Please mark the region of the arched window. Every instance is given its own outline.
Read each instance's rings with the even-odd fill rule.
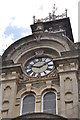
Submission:
[[[28,113],[35,112],[35,96],[33,94],[29,94],[25,96],[22,98],[22,102],[21,105],[22,103],[21,108],[20,114],[22,114],[20,115]]]
[[[44,95],[43,93],[42,102],[42,111],[44,112],[56,114],[56,94],[54,92],[50,91],[48,93],[47,91]]]

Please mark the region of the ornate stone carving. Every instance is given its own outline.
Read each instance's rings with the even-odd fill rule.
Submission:
[[[47,17],[39,19],[36,19],[34,15],[33,18],[33,23],[43,22],[50,21],[63,18],[63,17],[67,17],[67,9],[65,9],[65,12],[60,15],[57,15],[55,14],[57,9],[55,5],[56,4],[54,4],[52,13],[49,13],[49,15]]]
[[[71,79],[68,77],[66,77],[64,81],[64,87],[65,91],[68,90],[72,90],[72,79]]]
[[[73,101],[73,96],[72,92],[69,91],[65,93],[65,101],[68,102]]]
[[[37,40],[35,41],[40,42],[41,36],[41,34],[37,33],[35,34],[34,35],[34,40]]]
[[[10,98],[11,92],[11,87],[9,85],[4,88],[4,92],[3,96],[4,100],[8,100]]]
[[[5,111],[9,109],[9,100],[4,100],[2,104],[2,111]]]
[[[32,87],[39,88],[44,85],[46,84],[43,82],[35,82],[37,83],[33,83],[32,86]]]
[[[39,48],[36,52],[35,50],[35,55],[38,56],[40,56],[44,54],[44,50],[40,49]]]

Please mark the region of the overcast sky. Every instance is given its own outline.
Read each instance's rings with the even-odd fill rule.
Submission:
[[[37,19],[40,18],[44,18],[49,15],[47,14],[50,12],[52,12],[53,8],[53,6],[55,3],[57,8],[56,15],[64,13],[66,7],[68,10],[68,17],[70,17],[70,20],[73,34],[74,40],[76,43],[78,40],[78,1],[80,0],[0,0],[0,55],[2,55],[5,49],[14,42],[19,39],[23,37],[31,34],[31,31],[30,26],[33,22],[33,16],[35,15]]]

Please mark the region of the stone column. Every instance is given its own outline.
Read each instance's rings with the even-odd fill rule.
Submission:
[[[41,96],[40,95],[36,95],[36,112],[41,112]]]
[[[63,63],[59,63],[59,66],[57,67],[58,69],[60,81],[60,109],[61,107],[60,111],[61,115],[65,117],[72,118],[72,117],[74,118],[78,118],[78,81],[77,74],[78,66],[77,62],[71,62],[71,61],[67,63],[65,63],[65,60]]]
[[[2,105],[1,112],[2,118],[13,118],[14,117],[15,107],[16,100],[17,88],[17,81],[19,80],[19,76],[20,72],[19,74],[20,71],[19,70],[20,66],[10,65],[11,66],[7,66],[7,70],[4,66],[4,70],[2,67],[2,72],[1,77],[2,75],[1,80],[1,84],[2,88],[1,86],[2,92]]]

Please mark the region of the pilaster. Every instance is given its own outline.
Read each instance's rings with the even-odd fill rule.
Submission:
[[[2,67],[1,80],[2,85],[1,83],[2,95],[2,103],[1,112],[2,118],[12,118],[14,116],[15,104],[16,97],[17,87],[17,83],[19,79],[20,73],[20,66],[14,65],[9,65],[8,67],[7,65],[5,69],[5,66]]]
[[[58,61],[57,68],[59,73],[60,83],[60,112],[62,116],[70,118],[78,118],[78,80],[77,76],[78,66],[78,61],[76,60],[68,60],[70,61],[66,60],[61,60],[63,61]]]

